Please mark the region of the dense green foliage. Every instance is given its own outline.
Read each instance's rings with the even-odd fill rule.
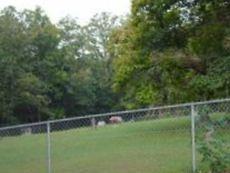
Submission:
[[[230,123],[230,119],[229,115],[225,114],[220,114],[214,115],[208,114],[208,108],[204,108],[206,109],[204,111],[200,111],[199,115],[197,118],[196,127],[197,125],[200,129],[196,131],[197,133],[197,146],[199,153],[201,156],[201,164],[199,164],[198,170],[200,170],[196,172],[224,173],[228,172],[230,168],[230,152],[228,142],[229,144],[229,139],[228,139],[224,137],[228,132]]]
[[[216,98],[227,97],[230,95],[230,46],[229,48],[230,2],[227,0],[218,0],[208,1],[204,0],[194,1],[158,0],[132,0],[132,13],[128,21],[121,27],[113,33],[113,38],[111,43],[116,48],[111,53],[116,57],[114,68],[116,69],[114,87],[118,92],[123,91],[125,96],[122,99],[124,105],[129,108],[144,106],[151,104],[161,104],[210,99]]]
[[[106,50],[106,45],[111,31],[119,23],[117,18],[105,13],[96,16],[85,26],[81,26],[77,24],[76,20],[69,18],[63,18],[56,26],[52,23],[42,10],[38,8],[34,11],[26,10],[19,12],[12,7],[8,7],[1,11],[0,20],[1,25],[0,28],[0,80],[0,124],[32,122],[65,117],[66,116],[77,116],[92,113],[112,111],[116,101],[115,95],[111,89],[111,70],[109,63],[110,59]]]
[[[171,104],[183,102],[229,97],[230,91],[230,2],[226,0],[201,0],[195,1],[186,0],[182,1],[174,0],[132,0],[131,15],[126,17],[121,20],[106,13],[95,15],[87,25],[83,26],[79,25],[76,20],[68,17],[64,18],[57,24],[52,23],[44,12],[39,8],[33,11],[29,10],[19,11],[12,7],[8,7],[0,11],[0,106],[0,124],[8,124],[39,121],[58,118],[111,111],[111,110],[138,108],[153,105]]]

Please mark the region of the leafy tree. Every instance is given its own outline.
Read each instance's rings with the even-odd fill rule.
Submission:
[[[132,12],[130,17],[125,24],[112,33],[110,41],[113,48],[110,51],[111,55],[115,57],[114,64],[115,73],[114,78],[114,88],[119,93],[123,93],[124,97],[122,99],[123,105],[128,108],[132,108],[154,104],[166,104],[198,100],[210,99],[229,96],[229,81],[228,74],[229,38],[229,22],[226,22],[229,17],[229,13],[227,9],[230,3],[226,1],[180,1],[156,0],[152,1],[146,0],[134,0],[132,3]]]

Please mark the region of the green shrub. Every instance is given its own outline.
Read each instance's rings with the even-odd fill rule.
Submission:
[[[207,121],[201,123],[203,127],[198,134],[198,150],[202,157],[200,170],[197,172],[202,173],[227,173],[229,168],[230,162],[230,148],[226,141],[220,137],[218,130],[219,131],[221,132],[221,129],[225,129],[228,125],[228,118],[224,117],[217,119],[213,119],[208,115],[206,113],[207,120],[206,118]]]

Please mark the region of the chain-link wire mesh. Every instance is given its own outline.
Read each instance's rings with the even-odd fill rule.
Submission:
[[[147,173],[154,172],[163,172],[167,173],[176,172],[189,172],[191,165],[190,116],[190,106],[178,106],[159,109],[150,109],[113,113],[69,120],[51,122],[52,156],[52,166],[54,173],[60,173],[62,172],[69,173],[75,172],[90,173],[98,172],[103,173],[138,173],[143,172]],[[164,163],[168,163],[167,167]],[[177,159],[174,158],[177,154]]]
[[[197,155],[196,159],[197,163],[197,170],[204,172],[221,172],[219,173],[226,172],[230,172],[230,100],[225,102],[217,102],[206,104],[199,104],[195,107],[196,117],[196,143]]]
[[[0,129],[0,172],[3,173],[16,173],[14,172],[21,173],[36,173],[47,172],[47,146],[47,142],[46,133],[47,129],[46,124],[40,124],[36,125],[27,125],[19,126],[11,128],[4,128]]]
[[[226,164],[224,159],[229,157],[229,149],[230,137],[229,133],[230,113],[230,99],[222,100],[170,106],[135,110],[79,117],[34,124],[2,128],[0,130],[0,172],[9,173],[17,172],[18,173],[44,172],[53,173],[123,173],[187,173],[194,172],[195,168],[202,171],[208,171],[216,163],[210,163],[210,160],[205,160],[207,153],[212,152],[212,149],[221,148],[217,153],[225,153],[217,156]],[[194,123],[191,121],[194,116]],[[228,166],[225,170],[229,171]],[[215,156],[215,150],[213,154]]]

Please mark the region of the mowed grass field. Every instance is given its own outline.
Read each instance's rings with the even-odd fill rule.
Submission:
[[[176,118],[170,118],[129,123],[125,123],[118,125],[110,125],[96,129],[86,128],[51,133],[52,172],[55,173],[187,173],[191,172],[191,144],[190,121],[189,117],[180,117]],[[37,135],[26,135],[15,137],[2,138],[0,141],[0,173],[43,173],[47,172],[46,137],[45,133]]]

